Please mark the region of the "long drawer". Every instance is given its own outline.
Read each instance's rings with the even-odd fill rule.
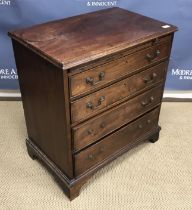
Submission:
[[[127,101],[116,107],[107,111],[104,113],[87,121],[86,122],[72,128],[74,149],[75,151],[79,150],[101,138],[115,130],[139,116],[148,111],[155,106],[161,102],[162,92],[163,86],[162,84],[132,99]]]
[[[99,66],[80,73],[74,75],[70,77],[70,93],[71,97],[77,96],[85,93],[93,89],[101,86],[110,82],[117,80],[117,79],[134,72],[139,69],[143,68],[163,59],[168,57],[170,52],[171,42],[169,41],[170,42],[163,43],[159,45],[151,47],[123,57],[105,64]]]
[[[110,157],[128,145],[141,138],[148,132],[153,130],[153,129],[157,128],[158,122],[158,118],[160,109],[159,107],[154,110],[143,116],[133,122],[122,128],[118,131],[108,136],[94,145],[82,151],[75,155],[75,175],[77,176],[81,174],[92,167],[93,167],[104,160]]]
[[[80,122],[82,120],[92,116],[97,113],[97,112],[102,110],[113,105],[117,102],[122,100],[130,96],[163,80],[165,75],[165,71],[167,67],[167,62],[163,62],[159,64],[139,73],[135,75],[125,79],[110,86],[102,89],[96,92],[82,98],[73,102],[71,102],[71,119],[72,123],[76,122]]]

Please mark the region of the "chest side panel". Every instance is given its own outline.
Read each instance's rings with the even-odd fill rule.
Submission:
[[[68,116],[67,97],[68,85],[64,83],[67,81],[63,75],[63,71],[57,68],[36,54],[17,42],[13,41],[14,50],[18,72],[20,86],[27,128],[29,138],[69,177],[73,177],[71,149],[70,130],[68,123]]]

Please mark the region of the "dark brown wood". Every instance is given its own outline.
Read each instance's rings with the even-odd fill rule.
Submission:
[[[33,143],[34,142],[29,139],[26,139],[27,150],[29,155],[33,160],[38,158],[38,159],[42,161],[49,170],[53,174],[56,179],[60,184],[61,185],[64,192],[68,197],[71,200],[78,196],[82,185],[83,185],[86,180],[82,179],[79,181],[74,179],[70,179],[59,169],[57,165],[49,159],[46,154]]]
[[[29,156],[33,159],[41,160],[60,184],[64,192],[71,200],[78,196],[82,185],[98,170],[131,148],[146,140],[153,142],[158,141],[160,128],[158,124],[159,114],[169,57],[174,33],[177,29],[175,26],[151,19],[138,14],[117,8],[112,8],[39,25],[9,33],[12,39],[19,80],[28,135],[26,142]],[[163,29],[162,25],[170,25]]]
[[[149,140],[151,143],[154,143],[159,140],[159,133],[156,133],[150,137]]]
[[[27,48],[16,41],[13,41],[13,44],[18,73],[21,92],[28,134],[29,138],[34,141],[49,158],[55,162],[60,169],[69,177],[73,178],[73,166],[72,162],[70,133],[66,126],[71,126],[65,123],[68,121],[67,117],[67,101],[64,100],[64,90],[63,85],[65,85],[63,78],[63,71],[45,60]],[[67,93],[66,87],[65,92]]]
[[[134,54],[120,58],[118,60],[110,62],[101,66],[96,67],[96,68],[85,71],[83,73],[77,74],[73,76],[70,78],[71,90],[71,96],[75,96],[96,88],[113,81],[117,79],[139,70],[139,69],[147,66],[165,58],[168,57],[170,48],[170,42],[168,42],[161,45],[159,45],[145,49]],[[147,59],[147,55],[155,56],[154,55],[154,54],[159,50],[160,54],[153,59],[149,60]],[[87,79],[87,78],[91,78],[93,81],[93,83],[89,82],[88,84]],[[100,79],[100,77],[101,73],[105,73],[104,74],[103,78]]]
[[[94,166],[119,150],[120,150],[125,146],[133,141],[135,141],[139,138],[142,138],[148,131],[152,130],[158,126],[159,107],[135,121],[129,124],[118,131],[96,143],[95,145],[84,150],[75,155],[75,175],[77,176],[83,173],[90,168]]]
[[[121,50],[116,53],[111,54],[107,56],[105,56],[99,59],[94,60],[90,62],[84,64],[77,67],[70,68],[69,71],[69,76],[79,73],[83,71],[88,70],[103,64],[113,61],[117,59],[131,54],[141,50],[147,48],[160,44],[162,44],[166,42],[172,42],[172,34],[167,34],[169,35],[164,35],[157,38],[157,37],[149,41],[143,43],[139,43],[138,45],[128,48]]]
[[[159,36],[171,33],[178,29],[174,26],[169,24],[170,28],[162,28],[163,25],[167,25],[167,23],[162,22],[119,8],[110,8],[112,9],[103,10],[57,21],[54,21],[29,28],[10,33],[11,36],[29,47],[55,64],[66,69],[85,63],[110,54],[136,45],[150,40]]]
[[[95,117],[73,128],[74,150],[78,150],[98,140],[104,136],[112,132],[120,127],[125,124],[129,122],[135,118],[143,114],[159,104],[161,102],[162,92],[162,85],[160,85],[124,103],[109,110],[108,110],[102,114]],[[146,103],[146,105],[142,104]]]
[[[72,123],[81,121],[91,117],[95,115],[99,112],[118,104],[119,103],[136,94],[140,93],[141,91],[145,91],[158,83],[163,81],[167,67],[167,61],[162,63],[161,63],[150,68],[146,70],[118,82],[112,85],[102,89],[87,96],[75,101],[71,102],[71,121]],[[87,107],[90,103],[91,107]],[[103,101],[100,99],[104,99]]]

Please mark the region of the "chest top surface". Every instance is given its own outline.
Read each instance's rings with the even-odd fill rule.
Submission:
[[[120,8],[111,8],[90,13],[54,21],[11,32],[8,34],[13,38],[30,48],[62,68],[67,69],[102,57],[136,45],[154,38],[158,36],[162,36],[173,32],[177,30],[175,26],[149,18]]]

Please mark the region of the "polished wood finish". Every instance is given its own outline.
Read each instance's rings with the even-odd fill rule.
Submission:
[[[154,46],[135,53],[118,59],[118,60],[111,62],[108,63],[90,70],[84,72],[80,74],[75,75],[70,78],[71,88],[71,95],[74,96],[81,94],[107,83],[111,82],[117,79],[130,74],[140,69],[141,68],[145,67],[158,61],[164,59],[168,57],[170,49],[170,42],[160,45]],[[148,55],[154,56],[155,57],[152,59],[148,59],[147,56]],[[89,78],[93,80],[91,82],[87,81]],[[160,52],[159,54],[155,56],[156,52]],[[102,75],[103,73],[103,77],[101,77]]]
[[[158,140],[160,128],[158,124],[159,115],[168,62],[174,33],[177,29],[175,26],[165,23],[119,8],[113,8],[46,23],[9,33],[12,39],[20,86],[27,128],[28,137],[26,141],[28,153],[31,158],[41,160],[52,173],[61,185],[65,193],[71,200],[78,196],[82,185],[98,170],[125,152],[143,141],[147,140],[154,142]],[[162,25],[170,25],[163,29]]]
[[[102,114],[95,117],[73,128],[74,148],[76,150],[82,149],[84,147],[96,141],[101,138],[117,129],[123,125],[129,122],[139,116],[140,116],[155,106],[156,106],[161,102],[162,92],[162,85],[160,85],[138,96],[107,111]]]
[[[111,135],[110,135],[98,142],[94,145],[82,151],[75,155],[75,173],[77,176],[83,173],[100,162],[107,158],[111,155],[113,154],[113,155],[119,150],[123,149],[124,147],[125,146],[133,141],[137,141],[137,139],[142,138],[147,132],[152,130],[157,127],[159,112],[159,107],[140,118],[124,127]]]
[[[69,119],[69,112],[67,108],[69,101],[68,103],[66,96],[67,92],[66,88],[64,94],[64,86],[67,86],[66,82],[63,78],[63,71],[45,60],[27,48],[16,41],[13,40],[13,45],[18,72],[20,88],[21,92],[27,128],[28,136],[45,154],[48,154],[49,158],[54,161],[57,165],[68,177],[73,178],[73,170],[71,146],[70,133],[70,124],[66,123]]]
[[[81,98],[81,99],[71,102],[71,119],[72,123],[79,122],[95,115],[100,111],[102,111],[107,108],[114,106],[130,97],[143,91],[164,80],[165,75],[167,67],[167,61],[166,61],[152,67],[146,70],[127,78],[107,87]],[[88,107],[89,103],[93,106]],[[104,99],[103,101],[100,99]]]
[[[49,60],[56,65],[65,69],[68,69],[78,65],[86,63],[110,54],[119,52],[121,50],[132,47],[138,44],[140,44],[160,36],[174,32],[177,28],[171,24],[169,28],[162,28],[163,25],[168,25],[166,23],[149,18],[123,9],[115,8],[111,8],[82,15],[46,23],[29,28],[16,31],[9,34],[14,38],[26,45],[39,54]]]

